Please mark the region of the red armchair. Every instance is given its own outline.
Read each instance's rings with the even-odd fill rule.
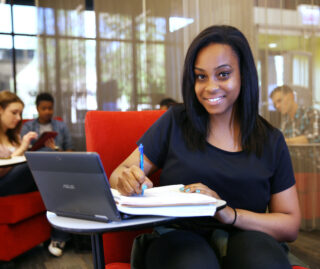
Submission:
[[[139,111],[121,112],[99,111],[90,111],[86,114],[85,123],[86,143],[87,151],[96,152],[99,154],[105,169],[107,175],[109,178],[112,172],[137,146],[136,142],[143,134],[165,111]],[[130,269],[130,259],[131,249],[134,237],[141,233],[146,232],[145,230],[140,230],[136,231],[116,232],[103,234],[104,258],[105,256],[106,269]],[[159,182],[159,172],[151,178],[156,186]],[[301,269],[304,267],[293,266],[293,269]]]
[[[86,114],[85,124],[86,142],[87,151],[97,152],[100,156],[108,178],[114,169],[137,147],[136,142],[142,135],[165,111],[158,111],[146,111],[140,112],[136,111],[126,112],[91,111]],[[115,268],[130,268],[129,264],[132,243],[135,236],[145,231],[131,231],[107,233],[103,235],[104,255],[107,269]],[[151,178],[156,185],[158,181],[158,174]]]
[[[50,238],[51,231],[51,227],[46,218],[45,213],[45,207],[43,203],[39,191],[29,193],[0,197],[0,236],[1,240],[0,249],[0,261],[9,261],[19,255],[45,241]],[[62,120],[62,117],[54,117],[58,120]],[[24,119],[23,123],[30,120],[31,119]]]
[[[0,197],[0,236],[1,240],[0,249],[0,260],[4,261],[8,261],[12,259],[26,251],[47,240],[50,238],[51,228],[45,216],[45,208],[41,198],[39,192],[25,193],[27,194],[12,195],[4,197]]]

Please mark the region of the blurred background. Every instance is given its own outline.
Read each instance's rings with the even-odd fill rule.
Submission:
[[[260,106],[260,113],[277,127],[281,125],[281,117],[276,111],[268,94],[277,86],[286,84],[293,88],[298,105],[320,109],[320,0],[127,0],[108,1],[104,0],[39,0],[33,1],[1,0],[0,7],[0,90],[9,90],[17,93],[25,103],[23,118],[36,118],[35,96],[40,92],[51,92],[55,98],[55,115],[63,118],[70,129],[76,150],[85,150],[84,118],[87,110],[105,110],[120,111],[158,109],[160,100],[167,96],[181,102],[181,81],[184,56],[191,41],[200,31],[212,24],[229,24],[237,27],[246,35],[254,54],[259,76]],[[300,181],[300,200],[305,212],[303,227],[310,230],[319,227],[320,203],[318,170],[313,166],[306,171],[304,162],[295,162],[295,173],[310,173],[309,177]],[[313,149],[317,155],[316,144]]]

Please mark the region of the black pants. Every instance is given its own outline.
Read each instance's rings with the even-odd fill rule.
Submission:
[[[6,175],[1,178],[0,179],[0,196],[4,196],[16,194],[20,194],[30,192],[37,190],[37,188],[27,163],[22,163],[24,164],[19,164],[14,166]]]
[[[5,196],[17,194],[21,194],[30,192],[38,190],[35,183],[31,172],[26,162],[22,164],[19,164],[14,166],[4,177],[0,178],[0,196]],[[51,240],[63,241],[67,241],[71,236],[67,233],[59,230],[53,229],[51,235]]]
[[[162,235],[151,242],[145,255],[145,264],[147,269],[156,269],[160,268],[173,269],[194,269],[198,268],[205,269],[216,269],[220,268],[227,269],[281,269],[290,269],[291,267],[287,258],[287,254],[279,243],[272,237],[264,233],[253,231],[235,231],[230,233],[228,242],[227,255],[220,264],[213,249],[205,238],[193,232],[180,230],[176,230]]]

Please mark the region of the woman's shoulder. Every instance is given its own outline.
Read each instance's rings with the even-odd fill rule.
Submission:
[[[283,145],[286,144],[285,141],[285,139],[282,132],[277,128],[273,126],[269,123],[266,121],[264,122],[268,123],[264,126],[266,126],[266,131],[267,143],[272,147],[276,146],[279,147],[279,145]]]
[[[180,122],[181,121],[185,118],[186,114],[186,112],[184,104],[177,104],[172,106],[171,106],[165,114],[168,114],[168,116],[173,117],[176,121]]]
[[[271,124],[265,119],[261,116],[259,116],[260,124],[264,130],[264,131],[266,134],[267,141],[273,143],[280,140],[280,141],[284,141],[284,138],[282,133],[279,129],[275,127]]]
[[[185,114],[185,110],[183,105],[178,104],[173,106],[172,106],[163,114],[161,116],[152,126],[151,129],[155,129],[155,128],[159,130],[159,127],[162,131],[167,130],[172,130],[181,125],[181,122],[183,122],[184,114]]]

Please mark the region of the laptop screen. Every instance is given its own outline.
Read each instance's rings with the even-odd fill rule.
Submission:
[[[117,209],[111,192],[110,187],[99,156],[97,153],[81,152],[26,152],[25,154],[27,161],[43,200],[47,210],[56,213],[57,215],[94,220],[106,222],[111,221],[121,221],[120,214]]]

